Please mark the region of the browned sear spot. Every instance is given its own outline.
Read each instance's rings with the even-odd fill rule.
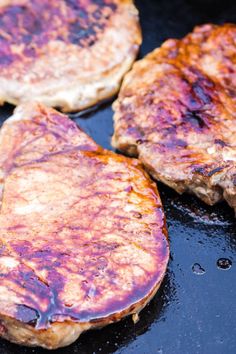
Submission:
[[[180,40],[169,39],[160,47],[135,64],[132,71],[128,73],[123,83],[118,99],[114,105],[115,113],[115,132],[113,138],[113,146],[130,155],[139,157],[153,177],[165,183],[181,193],[190,192],[195,194],[208,204],[213,204],[225,198],[236,211],[236,191],[233,181],[236,169],[236,24],[227,24],[219,26],[210,24],[196,27],[193,32]]]
[[[116,10],[117,4],[112,0],[69,0],[55,1],[41,0],[43,1],[34,0],[32,1],[19,2],[15,1],[13,5],[1,7],[0,12],[0,65],[7,66],[22,56],[31,57],[36,57],[42,47],[51,41],[62,41],[66,43],[71,43],[80,47],[85,47],[92,46],[98,39],[108,23],[111,16]]]

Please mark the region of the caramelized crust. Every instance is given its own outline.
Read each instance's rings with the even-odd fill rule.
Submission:
[[[126,315],[138,313],[154,295],[159,287],[165,272],[169,255],[169,249],[164,215],[159,195],[155,186],[142,169],[139,162],[104,150],[98,146],[70,120],[65,116],[57,112],[38,105],[18,106],[12,117],[6,121],[1,130],[0,145],[2,187],[0,221],[0,310],[1,328],[0,335],[16,343],[27,345],[38,345],[51,349],[71,343],[85,330],[102,326],[119,320]]]
[[[187,191],[193,193],[210,205],[224,199],[236,210],[236,89],[236,26],[232,24],[226,24],[221,26],[207,25],[196,27],[194,31],[181,40],[168,40],[159,48],[134,65],[133,70],[126,76],[118,99],[114,104],[115,116],[114,114],[115,132],[112,141],[114,147],[132,156],[138,156],[152,176],[170,186],[180,193]]]
[[[138,20],[138,13],[131,0],[63,0],[59,1],[37,0],[5,0],[0,2],[0,100],[16,104],[24,101],[35,100],[40,101],[50,106],[56,106],[65,111],[73,111],[83,109],[111,96],[117,92],[122,76],[130,67],[135,57],[141,41],[141,35]]]

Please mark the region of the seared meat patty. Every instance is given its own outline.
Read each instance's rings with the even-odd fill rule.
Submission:
[[[152,176],[173,188],[179,193],[188,192],[193,193],[205,202],[211,205],[224,198],[236,211],[236,25],[226,24],[221,26],[209,25],[200,26],[182,40],[168,40],[160,47],[135,64],[133,70],[126,76],[118,98],[114,105],[115,115],[114,114],[115,132],[112,141],[114,147],[132,156],[138,156]]]
[[[39,346],[51,349],[70,344],[85,330],[100,327],[119,320],[130,314],[138,314],[156,293],[164,276],[169,256],[169,249],[165,219],[158,191],[142,168],[138,160],[130,159],[102,149],[69,119],[56,111],[39,105],[21,105],[15,111],[14,115],[5,122],[1,130],[0,140],[1,194],[0,228],[0,336],[22,345]]]
[[[17,104],[34,100],[39,101],[49,106],[59,107],[64,111],[76,111],[86,108],[112,96],[118,91],[121,79],[135,59],[141,40],[141,36],[137,12],[132,0],[40,0],[5,0],[0,2],[0,102],[6,102]]]

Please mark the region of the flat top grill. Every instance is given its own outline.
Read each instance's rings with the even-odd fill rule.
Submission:
[[[100,330],[89,332],[82,335],[78,341],[69,347],[58,350],[54,353],[106,354],[110,353],[137,354],[211,354],[236,354],[236,230],[233,212],[224,202],[214,207],[208,207],[195,198],[187,195],[180,196],[162,184],[158,184],[166,213],[171,250],[171,257],[165,279],[159,291],[153,300],[140,314],[140,321],[135,325],[130,318]],[[222,1],[204,0],[174,0],[170,1],[162,0],[137,0],[136,4],[140,11],[141,23],[143,31],[144,42],[141,49],[140,57],[157,47],[165,40],[171,37],[180,38],[192,30],[196,24],[211,23],[236,22],[236,2],[227,0]],[[111,149],[110,140],[113,130],[111,102],[85,113],[71,115],[86,132],[105,148]],[[19,347],[6,341],[0,340],[0,354],[18,354],[47,353],[44,349]],[[12,113],[13,107],[8,104],[0,109],[1,123]]]

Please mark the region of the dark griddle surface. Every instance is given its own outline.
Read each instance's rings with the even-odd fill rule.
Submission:
[[[58,350],[54,353],[72,353],[89,354],[94,353],[155,354],[236,354],[236,241],[235,222],[232,210],[224,203],[212,208],[206,206],[193,197],[187,196],[180,196],[162,185],[158,185],[166,211],[171,249],[171,256],[166,277],[160,290],[151,303],[140,315],[140,320],[135,326],[129,318],[100,330],[86,333],[72,346]],[[138,0],[137,5],[140,11],[144,40],[140,56],[142,56],[161,44],[166,39],[170,37],[181,37],[193,29],[194,25],[209,22],[217,23],[228,22],[236,22],[236,1],[224,1],[198,0],[191,1],[175,0],[150,1]],[[81,117],[73,116],[80,125],[89,134],[100,144],[106,148],[110,148],[110,138],[113,130],[112,125],[112,111],[109,103]],[[21,348],[5,341],[0,341],[0,354],[18,353],[16,354],[45,353],[42,349]],[[217,260],[221,258],[228,258],[232,263],[231,269],[226,270],[217,268]],[[4,106],[0,111],[1,121],[12,113],[12,106]],[[195,272],[191,269],[195,263],[199,264],[194,267]]]

